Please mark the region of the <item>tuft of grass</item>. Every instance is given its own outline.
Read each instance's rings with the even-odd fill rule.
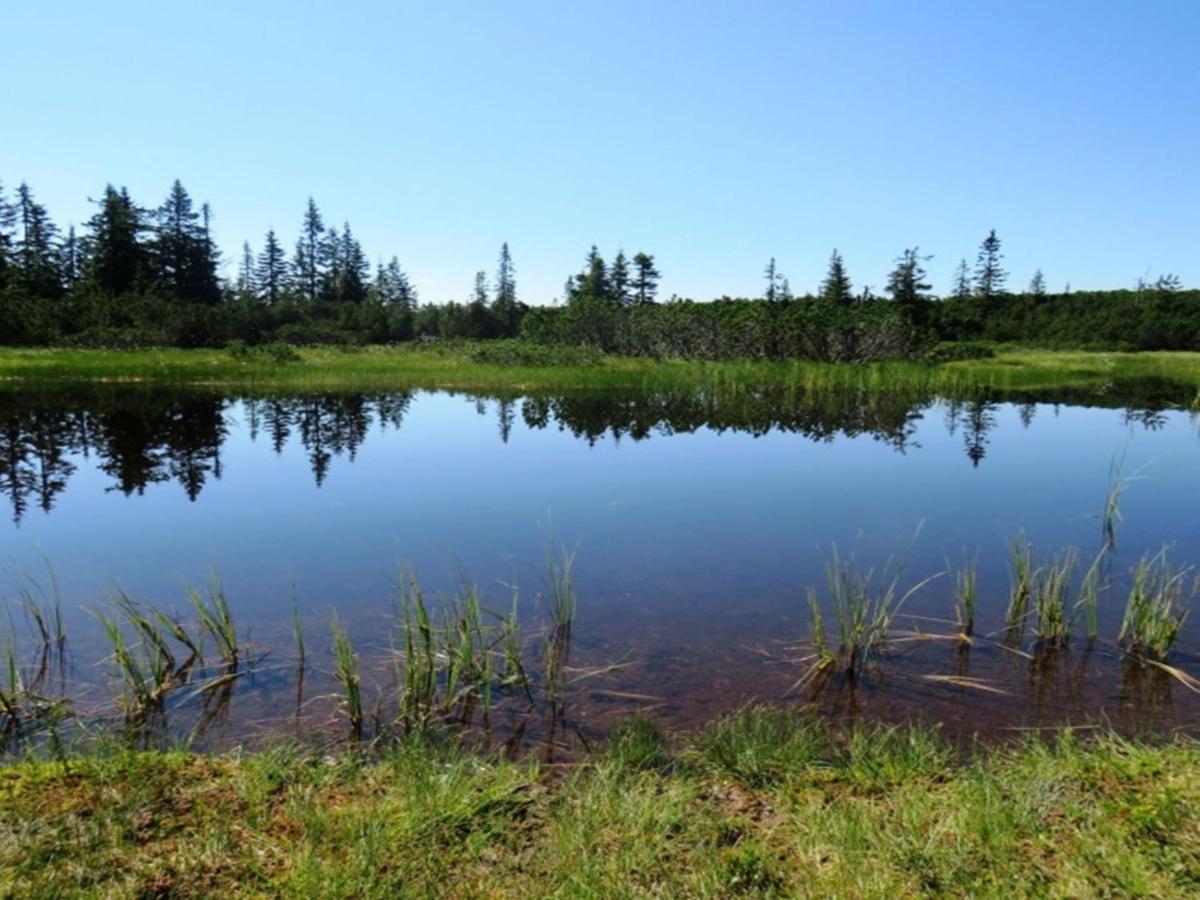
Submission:
[[[644,715],[636,715],[617,725],[611,732],[605,754],[606,758],[620,768],[630,770],[659,770],[668,763],[669,758],[667,742],[663,733],[651,719]]]
[[[221,662],[228,667],[236,667],[239,660],[239,643],[231,609],[227,599],[219,576],[214,572],[206,593],[202,594],[194,588],[187,588],[186,594],[196,614],[202,633],[214,642]]]
[[[906,600],[939,575],[924,579],[902,594],[899,590],[899,568],[891,560],[878,572],[873,568],[862,569],[854,557],[844,558],[835,544],[832,550],[832,558],[826,565],[826,582],[836,630],[837,646],[832,650],[827,643],[824,626],[815,592],[809,591],[810,629],[817,657],[796,686],[837,665],[849,680],[859,678],[868,662],[882,654],[892,631],[896,615]]]
[[[1038,646],[1043,649],[1055,649],[1066,645],[1071,637],[1074,610],[1068,598],[1071,584],[1078,562],[1078,553],[1072,549],[1067,549],[1056,555],[1050,562],[1035,570],[1031,583],[1031,592],[1034,622],[1034,633]]]
[[[1035,575],[1032,545],[1022,530],[1009,546],[1010,570],[1012,581],[1009,602],[1005,614],[1005,628],[1010,638],[1019,639],[1023,633],[1027,621],[1033,590]]]
[[[341,706],[349,724],[351,737],[356,742],[361,742],[364,736],[365,715],[358,660],[351,641],[335,613],[331,625],[331,632],[335,667],[334,676],[342,687]]]
[[[719,720],[698,734],[694,741],[694,758],[699,766],[720,776],[733,779],[750,788],[759,788],[780,783],[813,767],[826,766],[829,753],[829,739],[826,729],[816,717],[793,709],[754,705],[737,711]]]
[[[1188,582],[1191,577],[1191,568],[1175,568],[1169,563],[1166,548],[1154,556],[1144,555],[1133,571],[1132,582],[1118,639],[1118,644],[1154,662],[1163,662],[1173,646],[1188,615],[1190,604],[1197,592],[1197,584]]]
[[[974,632],[977,598],[977,555],[966,560],[961,568],[955,568],[947,559],[946,570],[952,579],[955,617],[958,634],[968,640]]]

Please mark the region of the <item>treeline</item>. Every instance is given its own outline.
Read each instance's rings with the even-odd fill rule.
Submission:
[[[232,279],[221,277],[222,257],[212,235],[212,211],[207,203],[196,204],[178,180],[158,207],[140,207],[125,189],[107,185],[82,229],[60,229],[24,182],[11,198],[0,183],[0,345],[38,345],[129,346],[134,345],[221,346],[231,341],[313,343],[385,343],[423,337],[485,338],[518,336],[525,307],[516,298],[515,269],[506,243],[502,248],[493,286],[483,271],[476,274],[472,293],[461,302],[421,305],[414,285],[395,256],[372,267],[349,223],[329,226],[311,197],[302,215],[296,241],[289,251],[274,229],[267,232],[258,251],[245,241]]]
[[[881,294],[854,286],[842,255],[835,250],[817,292],[796,296],[773,258],[765,265],[763,296],[700,302],[675,297],[659,302],[657,261],[648,253],[618,254],[608,263],[593,246],[581,271],[567,279],[561,304],[531,307],[518,299],[513,259],[504,243],[494,277],[477,272],[470,293],[460,302],[420,304],[416,288],[395,256],[372,266],[349,224],[330,225],[310,197],[290,251],[275,230],[268,231],[257,250],[244,242],[234,278],[224,278],[208,204],[196,204],[178,180],[158,207],[140,207],[124,188],[106,187],[81,231],[59,229],[25,183],[10,197],[0,184],[0,345],[136,346],[141,345],[222,346],[229,343],[391,343],[417,339],[522,337],[625,354],[719,359],[792,357],[835,361],[922,357],[942,342],[1023,342],[1054,347],[1200,350],[1200,291],[1184,290],[1178,278],[1168,274],[1126,290],[1050,293],[1039,269],[1025,290],[1009,291],[1000,238],[993,231],[980,243],[974,267],[962,260],[947,295],[935,295],[925,267],[931,257],[914,247],[899,255]]]

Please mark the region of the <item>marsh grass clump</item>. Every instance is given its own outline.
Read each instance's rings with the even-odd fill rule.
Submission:
[[[954,602],[955,622],[958,634],[962,638],[969,641],[974,631],[977,600],[977,573],[976,556],[965,561],[961,568],[956,568],[947,560],[946,569],[952,580]]]
[[[341,707],[348,721],[352,739],[357,742],[363,740],[365,718],[363,698],[358,660],[351,641],[335,613],[331,626],[332,643],[335,667],[334,676],[342,688]]]
[[[1162,662],[1172,648],[1189,613],[1190,604],[1197,592],[1197,584],[1192,580],[1191,568],[1175,568],[1169,562],[1165,548],[1157,554],[1143,556],[1135,568],[1118,639],[1118,643],[1127,649],[1155,662]]]
[[[1034,634],[1038,645],[1046,650],[1063,646],[1069,641],[1072,629],[1073,611],[1069,597],[1070,586],[1078,563],[1078,553],[1072,549],[1068,548],[1055,556],[1051,561],[1034,570],[1030,585],[1030,592],[1034,624]]]
[[[867,663],[883,654],[891,634],[896,616],[907,599],[939,575],[934,575],[919,582],[901,595],[899,588],[899,566],[891,560],[880,570],[860,567],[854,556],[844,558],[835,544],[830,561],[826,565],[826,583],[835,631],[836,645],[829,641],[815,590],[809,589],[810,637],[814,652],[808,669],[792,690],[838,668],[849,680],[860,678]]]
[[[778,783],[813,767],[826,765],[831,752],[827,729],[814,715],[788,708],[753,705],[737,711],[719,720],[697,735],[694,744],[694,758],[698,765],[721,776],[732,778],[751,788],[759,788]]]
[[[493,709],[501,695],[533,702],[533,692],[524,661],[525,650],[517,618],[517,596],[514,588],[511,612],[502,613],[486,608],[477,585],[465,581],[457,591],[430,603],[417,581],[410,576],[402,583],[397,620],[400,632],[399,646],[394,655],[397,688],[394,729],[403,734],[418,733],[445,726],[468,727],[479,718],[486,729]]]
[[[610,734],[605,757],[620,768],[632,770],[659,770],[669,763],[667,740],[663,733],[651,719],[644,715],[636,715],[616,725]]]
[[[1022,531],[1009,545],[1010,570],[1012,581],[1009,600],[1005,615],[1005,628],[1011,638],[1019,639],[1023,633],[1027,620],[1035,576],[1032,545]]]
[[[202,634],[213,641],[221,662],[228,667],[236,667],[239,660],[239,643],[230,606],[219,577],[214,573],[206,594],[189,587],[186,592],[189,601],[194,609]]]
[[[134,601],[121,591],[116,591],[111,610],[94,614],[102,627],[111,649],[111,660],[123,688],[116,698],[132,731],[140,736],[158,725],[164,720],[168,694],[187,681],[200,656],[197,645],[183,626],[145,604]],[[172,639],[181,644],[188,653],[182,661],[178,661]]]

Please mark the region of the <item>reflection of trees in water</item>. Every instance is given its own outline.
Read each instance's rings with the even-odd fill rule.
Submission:
[[[942,401],[934,395],[904,390],[803,389],[782,387],[707,386],[703,387],[535,395],[469,396],[481,415],[495,409],[500,441],[508,443],[518,415],[529,429],[557,428],[591,444],[607,436],[635,441],[708,429],[760,436],[775,431],[802,435],[814,441],[829,442],[840,436],[870,436],[903,453],[911,446],[918,422],[935,403],[944,402],[946,428],[952,435],[961,431],[967,457],[976,466],[984,459],[1003,395],[995,392]],[[112,478],[108,490],[141,495],[148,485],[175,481],[194,501],[211,478],[221,478],[221,448],[228,435],[227,409],[239,400],[206,393],[109,388],[66,392],[0,392],[0,487],[18,524],[33,503],[49,512],[82,459],[95,455],[97,469]],[[318,487],[324,483],[334,460],[343,455],[352,461],[374,427],[398,429],[413,400],[410,391],[375,395],[341,394],[254,397],[242,401],[250,439],[264,438],[278,454],[295,438],[303,448]],[[1168,422],[1165,410],[1191,401],[1175,387],[1149,380],[1103,394],[1104,404],[1123,409],[1125,423],[1158,430]],[[1097,394],[1059,390],[1045,395],[1021,394],[1018,412],[1023,426],[1030,427],[1038,403],[1097,405]]]

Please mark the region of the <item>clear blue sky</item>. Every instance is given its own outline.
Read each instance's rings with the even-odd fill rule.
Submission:
[[[832,246],[842,250],[855,283],[881,289],[892,259],[908,245],[936,255],[929,267],[938,291],[946,292],[954,265],[994,226],[1000,234],[1014,285],[1023,286],[1039,265],[1052,288],[1129,286],[1138,275],[1174,271],[1190,286],[1200,285],[1200,12],[1197,0],[982,2],[971,0],[779,2],[293,2],[89,2],[5,4],[0,177],[10,188],[24,178],[60,223],[83,222],[106,181],[127,186],[144,205],[158,205],[174,177],[215,208],[217,237],[232,264],[242,241],[274,227],[291,249],[309,193],[331,220],[350,220],[371,258],[396,254],[429,300],[463,298],[477,268],[493,273],[500,242],[511,244],[523,300],[550,301],[595,242],[605,254],[646,249],[659,258],[664,292],[699,298],[760,293],[762,265],[773,255],[797,292],[816,288]]]

